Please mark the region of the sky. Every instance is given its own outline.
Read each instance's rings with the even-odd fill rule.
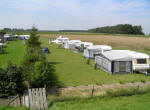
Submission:
[[[97,27],[116,25],[119,24],[127,24],[140,25],[143,27],[143,31],[146,33],[150,33],[150,0],[0,0],[0,27],[1,29],[5,27],[14,28],[25,28],[23,29],[31,28],[34,24],[39,28],[37,29],[46,30],[64,30],[68,29],[77,30],[85,30]]]

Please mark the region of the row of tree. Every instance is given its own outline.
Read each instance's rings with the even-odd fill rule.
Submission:
[[[25,90],[28,88],[37,88],[53,86],[58,86],[59,84],[57,78],[54,73],[55,71],[54,67],[51,63],[47,61],[46,57],[41,48],[41,43],[39,40],[39,36],[37,36],[37,29],[35,28],[33,28],[31,33],[30,34],[30,39],[26,41],[26,52],[20,66],[19,67],[11,63],[8,63],[8,65],[6,69],[4,69],[0,68],[0,97],[6,97],[11,95],[20,94],[20,95],[23,94],[24,90]]]
[[[110,33],[113,34],[111,33],[120,34],[133,34],[144,35],[143,30],[142,32],[142,27],[139,25],[140,26],[136,25],[134,26],[130,24],[118,24],[120,25],[112,26],[108,26],[97,28],[87,30],[90,32],[99,33]]]

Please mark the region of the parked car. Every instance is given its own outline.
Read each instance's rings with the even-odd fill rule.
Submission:
[[[50,53],[49,49],[47,47],[43,47],[42,49],[43,53],[48,54]]]

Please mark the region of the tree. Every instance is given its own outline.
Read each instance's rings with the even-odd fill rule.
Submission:
[[[118,24],[120,25],[112,26],[108,26],[97,28],[92,29],[88,30],[89,32],[102,33],[109,33],[124,34],[136,34],[143,35],[144,33],[142,31],[142,27],[140,26],[133,26],[130,24]]]
[[[54,74],[54,69],[52,65],[50,65],[49,61],[48,63],[45,56],[43,52],[42,51],[40,44],[41,46],[41,44],[39,40],[39,36],[37,36],[37,29],[33,27],[32,30],[31,34],[30,32],[30,37],[28,41],[26,43],[26,52],[24,56],[23,62],[22,63],[23,71],[27,81],[28,81],[29,87],[42,87],[50,85],[50,86],[55,85],[57,81],[56,81],[57,79],[55,75]]]
[[[24,77],[22,72],[22,68],[12,64],[10,61],[7,66],[6,70],[2,69],[0,69],[0,79],[1,77],[0,81],[1,79],[0,84],[0,97],[6,97],[11,95],[15,95],[17,94],[22,95],[23,93],[26,88],[24,81]]]

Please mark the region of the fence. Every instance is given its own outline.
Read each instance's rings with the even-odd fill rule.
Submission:
[[[29,89],[27,93],[26,93],[22,96],[21,97],[17,96],[12,99],[9,103],[9,105],[14,106],[25,106],[31,109],[46,109],[47,107],[46,95],[46,91],[45,88],[36,88],[32,89]]]

